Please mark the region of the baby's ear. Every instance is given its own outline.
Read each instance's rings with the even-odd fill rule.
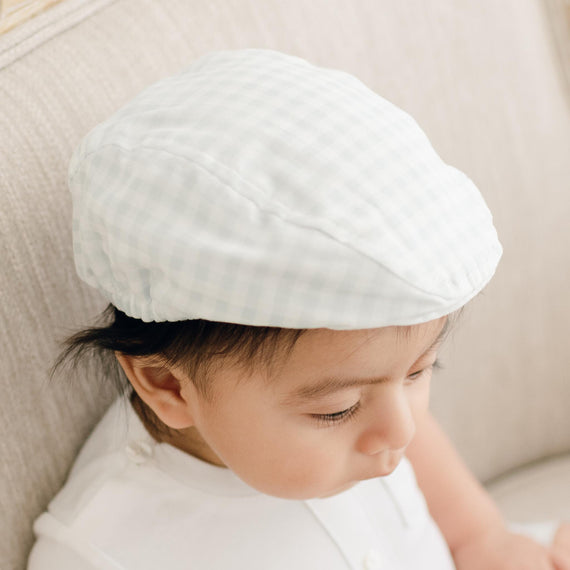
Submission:
[[[183,383],[188,381],[176,376],[168,365],[156,363],[149,363],[148,358],[126,355],[116,351],[115,355],[118,361],[137,394],[155,413],[162,422],[173,429],[183,429],[194,425],[189,403],[183,395],[181,390]]]

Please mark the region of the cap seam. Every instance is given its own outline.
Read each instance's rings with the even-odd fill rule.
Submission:
[[[362,256],[385,270],[402,282],[416,290],[438,299],[447,300],[454,298],[435,294],[431,291],[420,287],[409,281],[366,253],[343,241],[321,227],[314,227],[305,225],[291,218],[292,212],[278,201],[275,202],[287,217],[283,216],[281,212],[271,210],[259,204],[254,198],[244,195],[233,188],[231,184],[222,178],[210,168],[200,162],[195,158],[182,155],[161,148],[157,148],[153,146],[139,145],[131,147],[126,147],[119,143],[106,143],[94,150],[85,154],[80,160],[78,166],[69,178],[71,182],[81,168],[80,164],[90,156],[95,154],[108,147],[114,147],[126,152],[132,152],[139,149],[163,153],[192,164],[208,174],[235,195],[253,204],[257,209],[265,214],[274,216],[286,224],[305,230],[315,230],[336,243]],[[214,157],[206,153],[192,149],[198,156],[206,158],[219,168],[227,172],[245,185],[255,190],[260,190],[257,186],[244,178],[232,168],[221,163]],[[470,276],[474,271],[469,272]],[[491,258],[490,254],[487,259]]]

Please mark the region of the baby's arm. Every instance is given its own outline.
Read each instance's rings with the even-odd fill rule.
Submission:
[[[424,494],[431,514],[445,538],[459,570],[570,570],[570,566],[555,565],[548,550],[529,538],[508,531],[504,518],[488,493],[469,470],[433,416],[429,412],[417,427],[417,433],[406,454],[413,466],[419,486]]]

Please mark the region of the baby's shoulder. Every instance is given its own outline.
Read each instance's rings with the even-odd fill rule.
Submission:
[[[82,556],[87,548],[90,560],[94,553],[122,568],[142,570],[160,568],[179,569],[191,567],[198,569],[246,568],[252,570],[259,568],[314,568],[326,558],[326,567],[332,570],[344,569],[345,565],[325,529],[320,526],[304,502],[282,500],[259,494],[250,496],[216,495],[181,482],[156,468],[150,458],[145,465],[128,458],[127,463],[94,484],[78,487],[64,487],[47,512],[36,521],[35,529],[37,536],[64,542],[66,546],[79,551]]]
[[[187,568],[189,559],[193,568],[240,568],[236,560],[244,561],[244,568],[302,568],[319,567],[315,556],[328,558],[326,568],[346,568],[329,536],[303,501],[288,501],[259,493],[241,481],[229,470],[208,464],[169,445],[155,442],[139,425],[117,420],[123,415],[115,406],[101,421],[81,451],[66,483],[34,525],[37,538],[62,545],[88,560],[108,560],[122,568],[150,569],[159,568]]]

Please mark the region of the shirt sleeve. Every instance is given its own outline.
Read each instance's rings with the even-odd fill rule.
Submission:
[[[545,547],[550,548],[553,543],[555,535],[561,523],[559,520],[542,520],[544,521],[529,522],[525,523],[507,522],[507,527],[511,532],[529,537],[535,540]]]
[[[56,568],[59,570],[97,570],[101,567],[94,565],[72,549],[50,538],[41,537],[35,544],[28,560],[27,570],[47,570]]]
[[[37,539],[29,556],[27,570],[126,570],[124,566],[111,559],[72,529],[63,524],[50,514],[46,512],[35,520],[34,529]]]

